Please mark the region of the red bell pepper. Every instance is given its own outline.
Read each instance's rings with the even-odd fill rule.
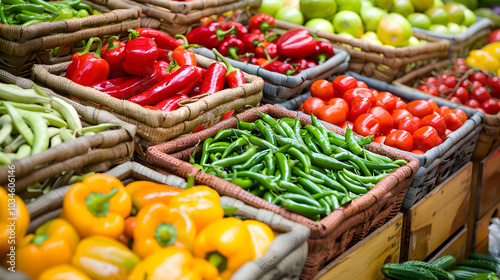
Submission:
[[[202,82],[201,87],[199,94],[211,93],[215,93],[222,90],[224,88],[226,72],[227,72],[226,68],[223,64],[219,63],[212,63],[208,68],[204,78]]]
[[[233,26],[235,26],[237,31],[237,33],[236,35],[238,39],[242,40],[243,37],[248,34],[248,29],[242,24],[238,22],[228,21],[225,25],[226,30],[230,29]]]
[[[188,95],[182,94],[178,94],[174,96],[173,96],[162,101],[155,105],[154,107],[159,109],[161,111],[173,111],[179,108],[179,102],[189,99]]]
[[[125,71],[130,74],[141,76],[147,76],[151,74],[155,71],[154,65],[158,55],[158,49],[156,44],[154,40],[149,38],[142,37],[138,37],[139,33],[134,30],[130,29],[132,40],[126,43],[124,53],[124,60],[122,66]]]
[[[218,57],[222,60],[226,66],[226,77],[228,84],[229,88],[235,88],[247,83],[243,73],[240,69],[237,69],[230,64],[214,47],[213,51],[216,55]]]
[[[234,59],[238,59],[239,56],[244,54],[245,53],[244,48],[245,50],[243,42],[239,39],[234,37],[229,37],[225,39],[224,39],[218,47],[218,51],[224,56],[229,56]]]
[[[256,15],[254,15],[249,21],[249,28],[250,30],[254,30],[256,29],[261,31],[262,33],[267,34],[267,31],[274,26],[274,17],[264,13]]]
[[[101,57],[107,61],[110,67],[110,71],[108,79],[112,79],[118,77],[127,76],[128,74],[122,69],[122,64],[124,60],[124,55],[123,57],[125,47],[125,43],[118,41],[118,36],[113,36],[109,38],[108,44],[102,47],[101,53]]]
[[[201,75],[199,71],[196,66],[192,66],[184,65],[174,73],[161,82],[155,86],[142,93],[132,97],[127,100],[140,105],[148,105],[155,104],[163,100],[176,94],[185,94],[201,79]]]
[[[263,68],[269,71],[280,73],[280,74],[291,75],[297,72],[297,70],[290,64],[279,61],[273,61],[263,66]]]
[[[245,47],[245,52],[250,53],[254,53],[256,48],[258,44],[266,38],[265,35],[261,34],[257,34],[251,33],[253,34],[248,34],[244,36],[241,39]]]
[[[253,65],[257,64],[257,57],[256,59],[255,54],[251,53],[249,53],[251,54],[243,57],[240,57],[238,60],[242,62],[245,62],[247,64],[255,64]]]
[[[277,42],[278,54],[282,56],[296,58],[308,57],[316,53],[316,42],[313,36],[311,36],[307,30],[303,29],[294,29],[287,32],[280,37]]]
[[[296,74],[297,74],[304,70],[317,66],[317,64],[313,61],[303,58],[288,58],[284,60],[284,62],[290,64],[295,67],[296,71],[297,70]]]
[[[157,75],[156,81],[159,82],[163,81],[166,78],[170,75],[172,74],[167,71],[170,65],[168,62],[161,60],[159,60],[155,62],[155,71]]]
[[[138,34],[142,37],[154,39],[156,44],[158,48],[168,50],[173,50],[177,47],[182,45],[184,41],[175,39],[167,34],[161,31],[153,29],[147,28],[137,28],[136,31],[140,33]]]
[[[255,53],[258,58],[262,58],[273,59],[277,57],[278,57],[278,45],[272,42],[262,42],[256,47],[255,52]]]
[[[188,42],[205,46],[205,47],[210,49],[219,47],[220,42],[224,40],[225,35],[230,34],[234,34],[236,31],[236,27],[233,26],[229,29],[224,31],[224,25],[218,22],[214,22],[206,25],[195,28],[191,32],[186,35]]]
[[[183,40],[184,44],[183,45],[176,48],[175,49],[172,53],[172,58],[176,61],[179,66],[189,65],[196,66],[197,64],[195,55],[193,51],[187,49],[192,47],[196,48],[200,47],[196,44],[189,44],[188,41],[185,36],[181,35],[177,34],[179,35],[175,35],[175,38],[179,38]]]
[[[110,70],[108,62],[100,57],[100,53],[102,48],[102,42],[99,37],[94,37],[89,40],[87,45],[89,49],[95,39],[98,41],[98,47],[95,53],[91,53],[87,52],[80,55],[75,58],[67,68],[66,77],[74,82],[84,86],[89,86],[97,82],[102,81],[107,79]]]
[[[316,42],[316,52],[314,56],[317,64],[321,64],[325,62],[331,57],[335,55],[334,52],[332,44],[328,42],[320,40],[319,40],[317,41]]]

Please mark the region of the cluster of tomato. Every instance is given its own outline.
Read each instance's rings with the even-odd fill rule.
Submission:
[[[375,135],[376,137],[374,141],[417,154],[422,154],[443,142],[450,133],[458,129],[468,118],[465,112],[459,109],[451,109],[446,106],[439,107],[433,99],[425,100],[417,100],[407,103],[391,93],[387,92],[379,92],[374,89],[370,89],[365,83],[350,76],[343,75],[334,79],[332,83],[325,80],[319,80],[313,83],[310,90],[312,97],[307,99],[298,109],[307,114],[312,113],[320,119],[343,128],[349,126],[358,134],[364,136]]]
[[[500,98],[500,77],[481,70],[471,69],[466,63],[464,59],[457,59],[457,65],[450,70],[444,70],[434,76],[425,78],[417,88],[422,91],[430,94],[448,99],[453,102],[465,105],[476,109],[486,114],[497,114],[500,110],[500,103],[493,98]]]

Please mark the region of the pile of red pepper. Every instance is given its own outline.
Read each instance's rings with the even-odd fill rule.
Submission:
[[[271,30],[274,24],[274,18],[266,14],[260,14],[252,17],[249,21],[249,29],[237,22],[229,22],[225,24],[218,22],[213,22],[203,26],[193,29],[186,37],[189,42],[201,45],[207,48],[212,49],[216,48],[223,56],[227,56],[248,63],[258,65],[267,70],[287,75],[295,75],[304,70],[325,62],[329,58],[335,55],[331,43],[325,41],[317,40],[305,29],[299,29],[291,30],[280,36]]]
[[[72,58],[73,62],[68,66],[66,77],[79,84],[91,87],[119,99],[125,99],[153,110],[172,111],[179,107],[179,103],[192,97],[204,94],[215,93],[224,89],[226,82],[229,88],[234,88],[246,83],[242,71],[234,68],[223,59],[224,63],[213,63],[206,69],[197,66],[195,54],[189,49],[198,45],[190,45],[184,36],[178,34],[174,38],[160,31],[146,28],[140,28],[135,30],[130,30],[130,40],[126,43],[120,42],[116,36],[111,37],[105,47],[99,38],[91,38],[84,52],[75,54]],[[99,42],[96,52],[89,52],[90,48],[95,41]]]

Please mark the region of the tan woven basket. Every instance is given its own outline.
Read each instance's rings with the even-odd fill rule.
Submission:
[[[472,161],[480,161],[488,156],[488,154],[496,149],[500,144],[500,112],[495,115],[485,114],[481,114],[484,118],[484,125],[479,135],[472,157]],[[432,72],[449,66],[454,64],[455,60],[448,59],[435,64],[429,65],[416,71],[410,73],[394,81],[393,84],[398,87],[403,88],[407,90],[427,94],[415,88],[420,80],[431,75]],[[469,109],[476,111],[472,108]]]
[[[201,124],[206,123],[231,110],[241,108],[247,105],[258,105],[262,98],[263,80],[256,76],[245,74],[247,84],[237,88],[223,90],[217,93],[206,96],[200,99],[192,98],[177,110],[170,112],[153,111],[128,101],[117,99],[94,89],[77,84],[63,77],[69,62],[56,65],[34,65],[33,74],[36,81],[42,83],[55,90],[58,94],[69,95],[83,99],[72,98],[77,102],[84,105],[101,106],[109,110],[117,117],[136,126],[143,146],[148,146],[155,143],[160,143],[191,131]],[[206,68],[214,61],[197,55],[197,65]]]
[[[55,22],[46,22],[30,25],[25,27],[6,25],[0,25],[0,68],[18,76],[29,77],[32,66],[36,63],[50,64],[50,49],[61,47],[57,55],[58,57],[74,53],[73,46],[77,43],[95,36],[102,37],[105,35],[117,35],[121,37],[126,37],[128,28],[136,28],[140,27],[140,10],[136,8],[125,9],[110,11],[105,7],[92,5],[99,10],[108,12],[98,15],[94,15],[84,18],[76,18]],[[83,1],[89,4],[92,2]]]
[[[243,217],[260,221],[270,226],[274,231],[282,232],[275,239],[265,254],[261,257],[245,264],[235,273],[231,279],[259,280],[264,279],[287,279],[298,278],[302,270],[307,254],[307,239],[311,230],[304,226],[286,219],[279,215],[270,211],[254,208],[236,199],[228,197],[221,197],[221,205],[237,207],[238,211],[233,214]],[[164,175],[134,162],[129,162],[114,168],[105,173],[121,179],[125,185],[136,180],[147,180],[182,188],[186,185],[185,180],[173,175]],[[28,232],[32,232],[39,226],[49,220],[59,216],[63,199],[70,186],[66,186],[41,197],[27,205],[32,219]]]
[[[128,161],[133,157],[134,149],[134,144],[133,140],[136,132],[136,127],[120,120],[105,110],[101,110],[88,106],[84,106],[65,98],[60,98],[74,107],[84,121],[91,124],[110,123],[120,124],[121,128],[100,132],[88,137],[81,137],[63,143],[38,154],[13,162],[10,166],[0,166],[0,185],[7,186],[9,175],[15,174],[15,181],[16,193],[21,194],[31,185],[38,182],[55,187],[65,184],[73,174],[78,174],[90,172],[98,172],[107,170],[112,166]],[[16,77],[6,71],[0,70],[0,82],[15,84],[23,88],[32,88],[32,82],[27,79]],[[42,89],[50,95],[55,96],[55,93],[48,89]],[[67,173],[55,182],[62,172]],[[33,197],[33,195],[24,193],[23,196]]]
[[[206,173],[186,162],[194,150],[201,151],[199,143],[210,137],[214,137],[218,131],[237,126],[237,120],[233,117],[201,132],[176,139],[172,141],[149,148],[147,152],[147,162],[156,167],[185,178],[189,174],[193,174],[197,183],[209,186],[217,190],[220,194],[236,198],[254,207],[267,209],[283,216],[288,219],[308,226],[311,230],[311,235],[309,239],[309,253],[301,278],[310,280],[327,263],[343,252],[351,245],[359,240],[397,214],[407,191],[419,166],[419,161],[410,156],[390,150],[384,146],[376,143],[371,143],[369,150],[394,158],[401,158],[407,160],[408,164],[397,169],[381,181],[365,195],[339,208],[320,221],[314,221],[280,207],[250,193],[237,186],[222,179]],[[266,105],[258,108],[259,111],[266,113],[275,118],[297,118],[297,113],[271,105]],[[247,110],[236,117],[241,121],[252,122],[260,117],[254,110]],[[312,123],[310,117],[305,115],[298,115],[303,125]],[[345,131],[339,129],[332,126],[327,126],[328,129],[344,135]]]
[[[429,43],[423,46],[395,48],[391,48],[374,45],[359,39],[349,39],[333,33],[325,32],[280,20],[275,20],[276,27],[284,29],[289,29],[304,28],[315,34],[319,37],[327,39],[335,44],[334,48],[338,48],[348,52],[350,56],[349,65],[349,70],[366,76],[387,82],[391,82],[398,77],[441,59],[447,56],[450,45],[450,41],[429,36],[422,33],[414,33],[415,37],[429,41]]]

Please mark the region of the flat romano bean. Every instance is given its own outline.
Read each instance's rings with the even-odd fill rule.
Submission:
[[[74,132],[72,132],[65,127],[61,127],[60,130],[59,135],[60,133],[61,138],[64,142],[69,141],[75,139],[75,137]]]
[[[57,135],[53,136],[50,141],[50,147],[54,147],[62,143],[63,142],[60,135],[58,133]]]
[[[110,128],[119,127],[119,125],[111,123],[105,123],[97,125],[91,126],[90,126],[82,128],[82,134],[84,134],[88,132],[92,132],[96,133],[104,131],[110,129]]]
[[[31,153],[31,146],[30,146],[27,144],[22,144],[18,149],[15,155],[15,160],[19,160],[28,157]]]
[[[13,141],[4,148],[4,152],[8,153],[12,153],[16,152],[19,147],[23,144],[27,143],[25,139],[22,135],[18,135]]]
[[[12,124],[12,120],[10,116],[11,115],[2,115],[4,116],[0,117],[0,143],[4,143],[8,135],[9,137],[12,132],[13,127]]]
[[[29,145],[32,146],[34,141],[34,137],[33,132],[28,126],[21,115],[20,114],[17,109],[16,109],[11,105],[7,102],[2,102],[8,111],[9,114],[12,120],[12,122],[17,131],[21,134]],[[2,85],[0,82],[0,86]]]
[[[39,96],[33,89],[23,89],[15,85],[3,84],[2,82],[0,85],[0,99],[3,100],[12,101],[20,103],[51,103],[51,98]]]
[[[49,146],[48,128],[47,124],[44,119],[39,117],[39,114],[32,112],[22,110],[20,113],[22,116],[28,123],[33,130],[34,140],[31,151],[31,155],[37,154],[46,150]]]
[[[0,165],[8,165],[12,163],[12,160],[5,154],[7,153],[1,152],[0,153]]]
[[[78,135],[81,135],[82,127],[80,119],[78,113],[74,107],[60,99],[56,97],[52,97],[52,108],[56,110],[62,114],[68,124],[68,127]]]
[[[47,120],[50,125],[61,128],[62,127],[67,127],[68,125],[65,120],[62,119],[52,114],[46,113],[41,113],[40,116]]]
[[[52,111],[52,110],[36,104],[28,103],[22,103],[11,101],[8,102],[13,106],[18,109],[21,109],[29,111],[38,112],[51,113]]]

